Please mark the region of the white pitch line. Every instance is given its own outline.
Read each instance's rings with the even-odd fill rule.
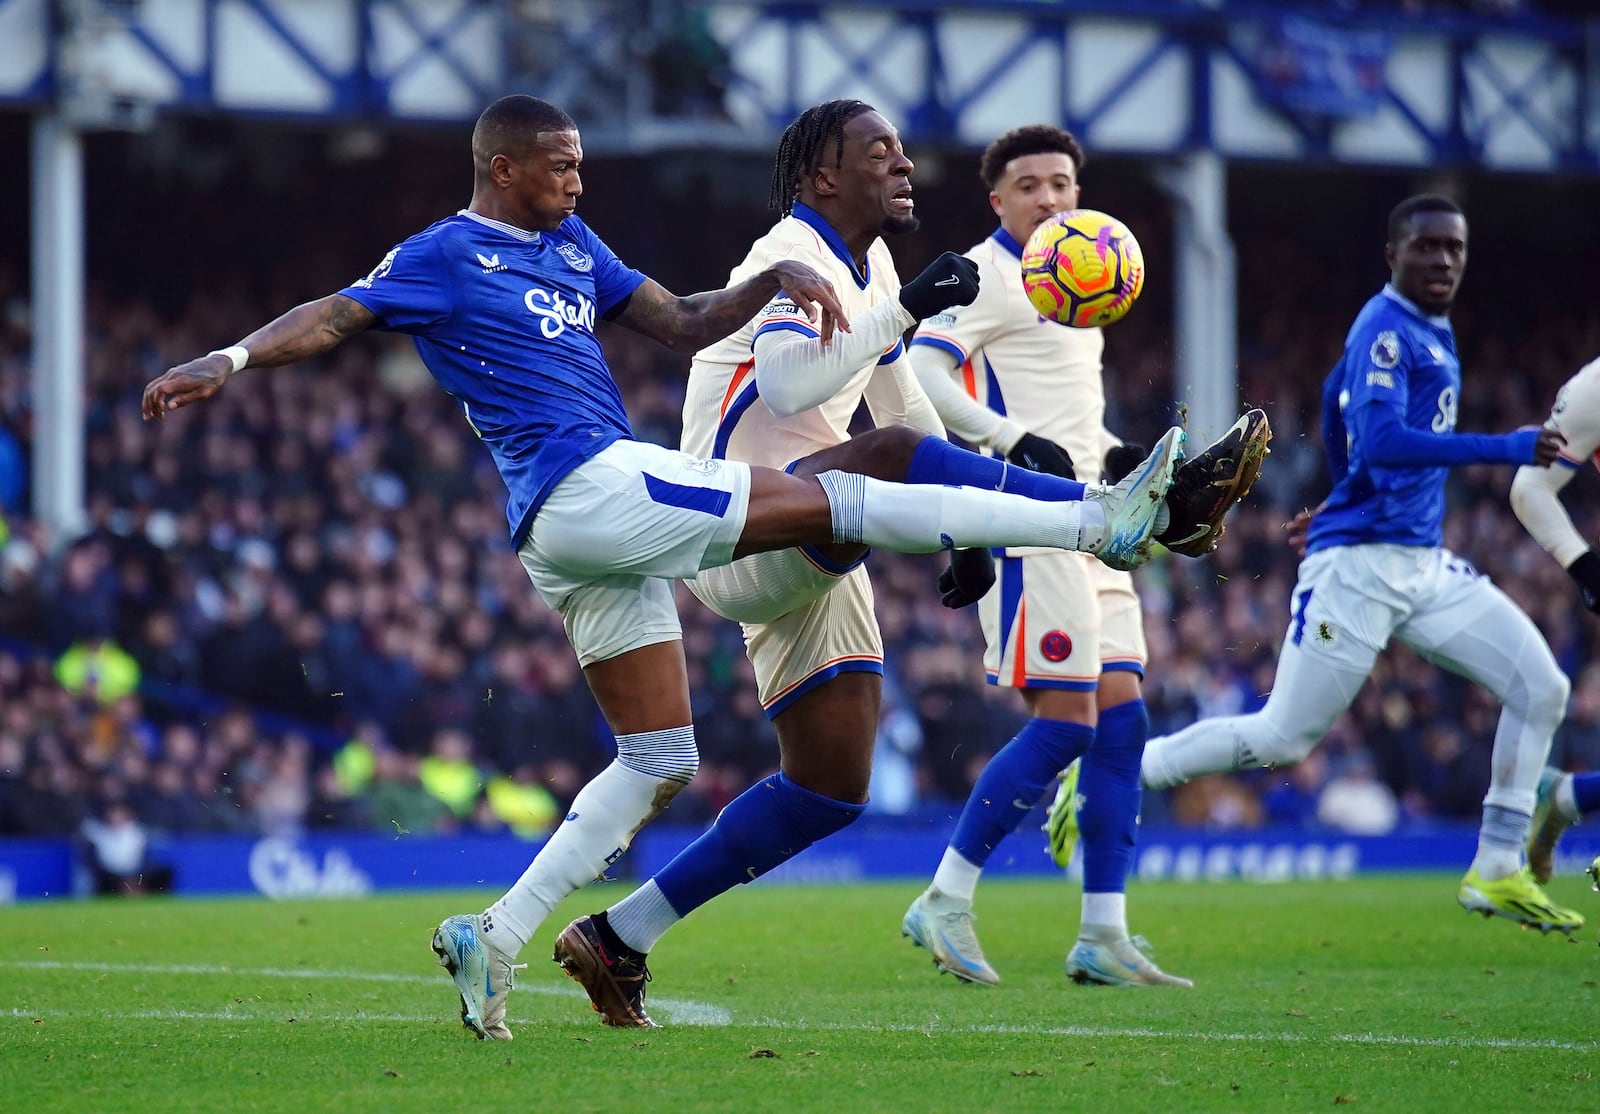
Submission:
[[[1225,1032],[1079,1026],[952,1025],[934,1021],[927,1024],[811,1022],[770,1018],[740,1021],[741,1026],[797,1031],[862,1031],[921,1033],[928,1036],[974,1033],[1090,1039],[1161,1039],[1197,1042],[1284,1044],[1332,1043],[1371,1046],[1521,1050],[1600,1051],[1600,1042],[1488,1037],[1427,1037],[1374,1033],[1340,1033],[1321,1035],[1286,1032]],[[205,965],[122,964],[39,960],[35,961],[0,961],[0,968],[58,971],[342,980],[346,981],[441,985],[439,977],[377,972],[341,972],[313,969],[251,968]],[[152,1010],[126,1011],[66,1011],[0,1007],[0,1018],[93,1017],[133,1020],[284,1021],[287,1014],[306,1022],[380,1022],[437,1023],[439,1014],[317,1013],[284,1009],[273,1012]],[[731,1013],[723,1007],[687,999],[651,998],[650,1005],[678,1025],[724,1027],[734,1025]],[[519,983],[517,991],[560,997],[583,996],[576,988]]]
[[[1221,1032],[1075,1026],[1021,1026],[982,1024],[966,1025],[891,1023],[869,1025],[831,1022],[798,1022],[782,1019],[767,1019],[743,1023],[762,1027],[809,1031],[873,1031],[919,1033],[932,1036],[952,1033],[1074,1037],[1088,1039],[1120,1038],[1181,1040],[1198,1042],[1257,1043],[1335,1043],[1359,1045],[1477,1049],[1600,1051],[1600,1042],[1518,1038],[1422,1037],[1376,1033],[1308,1034],[1289,1032]]]
[[[39,960],[35,961],[0,961],[0,967],[47,971],[174,975],[188,975],[331,980],[407,984],[440,987],[446,984],[446,976],[371,972],[343,972],[318,969],[238,968],[221,965],[172,964],[118,964],[92,961],[76,962]],[[678,1024],[704,1026],[726,1026],[733,1022],[726,1008],[694,1000],[663,997],[651,999],[651,1006]],[[586,994],[575,986],[517,983],[516,992],[587,1000]],[[352,1015],[349,1019],[371,1019],[373,1015]],[[233,1015],[223,1014],[215,1019],[225,1019]],[[426,1020],[407,1018],[395,1018],[399,1020]]]

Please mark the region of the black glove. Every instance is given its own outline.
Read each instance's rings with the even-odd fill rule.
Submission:
[[[1146,446],[1135,443],[1125,443],[1112,447],[1107,451],[1104,463],[1104,475],[1106,480],[1113,485],[1119,482],[1148,456],[1150,451]]]
[[[978,602],[994,584],[996,577],[993,558],[988,548],[952,549],[950,556],[950,566],[940,573],[937,582],[942,604],[947,608],[960,609]]]
[[[979,287],[979,273],[977,265],[973,260],[947,250],[912,280],[901,288],[899,299],[903,307],[920,322],[952,306],[971,304],[976,298]]]
[[[1584,606],[1592,613],[1600,614],[1600,555],[1590,548],[1577,558],[1566,570],[1579,587]]]
[[[1069,453],[1061,446],[1049,440],[1030,433],[1024,433],[1004,458],[1009,462],[1035,472],[1045,473],[1075,480],[1074,465]]]

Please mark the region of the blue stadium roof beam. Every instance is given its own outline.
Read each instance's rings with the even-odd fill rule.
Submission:
[[[1228,157],[1399,166],[1450,166],[1600,173],[1600,25],[1551,18],[1409,17],[1374,11],[1342,14],[1308,4],[1235,3],[1217,10],[1147,2],[976,0],[832,0],[804,4],[707,0],[699,5],[734,63],[727,109],[745,129],[741,142],[754,147],[802,109],[820,100],[853,96],[871,100],[900,123],[909,139],[976,144],[1026,119],[1070,126],[1099,151],[1147,156],[1210,148]]]
[[[0,0],[0,101],[58,105],[68,117],[88,127],[141,127],[157,110],[348,121],[399,120],[469,120],[506,87],[507,12],[499,0],[60,0]]]

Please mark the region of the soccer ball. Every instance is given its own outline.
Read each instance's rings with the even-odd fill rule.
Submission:
[[[1144,267],[1141,249],[1131,231],[1117,219],[1096,210],[1078,209],[1056,214],[1034,230],[1023,250],[1021,267],[1024,290],[1039,315],[1075,328],[1091,328],[1111,324],[1126,314],[1142,291]]]

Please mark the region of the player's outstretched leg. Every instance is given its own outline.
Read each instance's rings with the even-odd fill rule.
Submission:
[[[575,919],[556,937],[553,958],[589,995],[593,1009],[601,1015],[605,1024],[617,1027],[657,1027],[645,1009],[646,986],[651,976],[643,957],[622,943],[609,928],[605,913]]]
[[[1065,967],[1067,976],[1076,983],[1085,984],[1132,987],[1157,986],[1192,988],[1193,981],[1165,973],[1151,961],[1149,943],[1142,937],[1128,937],[1116,932],[1102,930],[1097,926],[1086,926],[1066,958]]]
[[[1250,409],[1212,445],[1180,466],[1166,500],[1171,521],[1156,537],[1169,551],[1198,558],[1214,551],[1224,531],[1227,512],[1246,496],[1258,477],[1272,436],[1268,418],[1261,409]]]
[[[960,981],[976,985],[997,985],[1001,978],[985,958],[973,927],[976,919],[970,900],[958,900],[931,886],[914,900],[902,919],[902,936],[910,938],[915,945],[927,950],[940,971],[954,975]]]
[[[1149,456],[1113,487],[1090,487],[1085,495],[1086,501],[1098,501],[1104,506],[1106,521],[1103,537],[1092,547],[1085,547],[1110,568],[1127,571],[1138,567],[1150,558],[1150,537],[1161,527],[1160,518],[1168,517],[1167,532],[1171,530],[1168,494],[1174,488],[1183,456],[1186,435],[1180,427],[1173,427],[1158,442]]]
[[[481,1039],[511,1040],[513,1035],[505,1023],[507,997],[514,984],[514,974],[528,965],[515,963],[486,938],[486,914],[448,916],[437,928],[432,939],[432,949],[439,958],[439,962],[451,976],[460,994],[462,1006],[461,1021]]]
[[[1458,887],[1458,901],[1466,911],[1480,913],[1486,918],[1501,916],[1545,933],[1555,930],[1569,934],[1584,925],[1585,919],[1580,913],[1554,904],[1534,878],[1529,868],[1525,866],[1505,878],[1485,880],[1475,868],[1469,870]]]

